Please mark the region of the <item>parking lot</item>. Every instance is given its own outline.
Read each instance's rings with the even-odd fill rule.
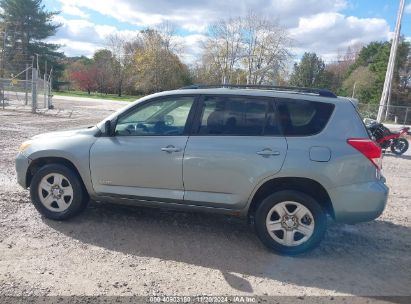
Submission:
[[[399,157],[389,154],[384,157],[383,168],[391,192],[387,208],[379,219],[372,222],[354,225],[329,224],[328,232],[320,247],[309,253],[298,257],[285,257],[269,253],[242,219],[218,215],[177,212],[154,209],[112,206],[107,204],[90,203],[88,209],[78,217],[66,222],[51,221],[41,217],[30,202],[28,192],[16,184],[14,159],[21,142],[39,133],[94,124],[126,103],[73,99],[55,99],[56,110],[41,116],[18,110],[0,110],[0,295],[263,295],[287,295],[298,296],[321,295],[357,295],[371,297],[380,296],[411,295],[411,152]]]

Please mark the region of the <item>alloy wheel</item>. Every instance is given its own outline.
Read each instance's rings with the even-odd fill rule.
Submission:
[[[286,246],[297,246],[307,241],[311,237],[314,232],[315,223],[314,218],[309,209],[300,203],[292,201],[287,201],[285,202],[281,202],[273,206],[267,214],[266,223],[266,227],[269,234],[276,242]]]
[[[44,207],[51,211],[56,212],[60,212],[64,211],[68,209],[73,200],[73,188],[68,179],[64,175],[57,173],[50,173],[43,177],[38,187],[39,195],[40,200]]]

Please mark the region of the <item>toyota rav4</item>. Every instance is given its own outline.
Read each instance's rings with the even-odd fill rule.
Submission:
[[[154,94],[137,100],[90,128],[48,133],[36,136],[21,145],[16,161],[16,167],[19,185],[30,189],[31,200],[39,212],[47,218],[61,220],[73,217],[85,208],[89,200],[216,212],[246,217],[254,224],[257,235],[266,246],[276,252],[292,255],[306,251],[318,245],[324,235],[328,216],[338,222],[351,223],[373,220],[381,214],[387,201],[388,189],[380,172],[381,150],[370,138],[353,102],[349,98],[338,97],[328,90],[299,88],[236,86],[212,87],[192,86],[187,88]]]

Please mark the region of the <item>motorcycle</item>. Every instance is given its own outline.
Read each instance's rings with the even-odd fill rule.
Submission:
[[[407,151],[409,147],[409,143],[405,137],[403,136],[407,134],[410,135],[410,127],[404,127],[397,132],[392,132],[382,124],[375,121],[370,121],[366,126],[370,134],[380,146],[383,150],[390,148],[392,152],[397,155],[401,155]]]

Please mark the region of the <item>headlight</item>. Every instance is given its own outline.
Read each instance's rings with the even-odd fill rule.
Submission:
[[[24,151],[31,146],[32,142],[30,140],[28,141],[23,142],[19,148],[19,152],[23,152]]]

